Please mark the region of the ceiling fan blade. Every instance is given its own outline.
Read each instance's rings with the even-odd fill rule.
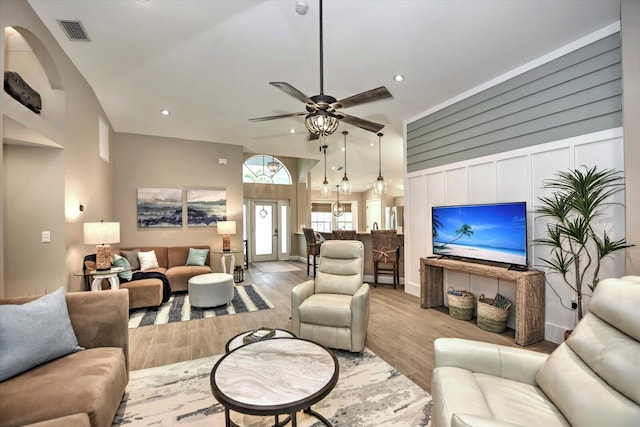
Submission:
[[[341,100],[334,102],[331,106],[336,109],[346,108],[365,103],[372,102],[378,100],[392,97],[391,93],[383,86],[367,91],[363,92]]]
[[[300,116],[308,114],[309,113],[304,112],[301,112],[297,113],[292,113],[279,115],[256,118],[249,119],[249,121],[254,122],[266,121],[271,120],[284,118]]]
[[[317,140],[319,139],[319,135],[318,134],[314,134],[309,132],[308,135],[308,139],[306,140],[311,141]]]
[[[339,120],[347,123],[375,133],[379,132],[385,126],[380,124],[370,121],[349,115],[341,112],[335,113],[339,118]]]
[[[270,82],[271,85],[278,88],[293,97],[299,100],[304,103],[316,104],[304,94],[289,84],[285,82]]]

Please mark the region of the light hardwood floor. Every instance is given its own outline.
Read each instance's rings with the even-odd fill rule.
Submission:
[[[244,282],[237,285],[256,284],[275,306],[275,309],[155,326],[147,326],[129,330],[130,338],[130,370],[149,368],[224,353],[224,347],[228,339],[243,331],[265,326],[291,330],[290,311],[290,292],[294,286],[310,278],[303,263],[294,263],[300,267],[300,271],[281,273],[262,273],[253,267],[245,272]],[[433,341],[439,337],[457,337],[515,346],[513,330],[509,330],[504,334],[489,333],[478,328],[473,321],[461,321],[453,319],[444,311],[436,309],[420,309],[419,298],[405,293],[402,287],[394,290],[389,284],[371,288],[371,306],[366,347],[428,392],[430,392],[431,373],[433,368]],[[549,353],[557,346],[553,343],[542,341],[526,348]]]

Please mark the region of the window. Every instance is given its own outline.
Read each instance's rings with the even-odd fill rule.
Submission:
[[[312,202],[311,221],[311,226],[315,232],[330,232],[334,229],[357,229],[357,224],[354,219],[356,210],[357,202],[341,202],[344,207],[344,212],[342,216],[338,217],[333,216],[331,209],[333,203],[329,202]]]
[[[243,183],[257,183],[283,185],[292,185],[290,173],[284,164],[274,157],[265,155],[258,155],[248,158],[243,165]]]

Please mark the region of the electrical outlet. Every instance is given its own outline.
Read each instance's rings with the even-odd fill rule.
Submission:
[[[571,307],[573,310],[577,309],[577,302],[573,300],[571,302]]]

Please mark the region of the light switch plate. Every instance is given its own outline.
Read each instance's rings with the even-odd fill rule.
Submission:
[[[50,243],[51,241],[51,235],[50,231],[42,231],[42,239],[41,239],[43,243]]]

